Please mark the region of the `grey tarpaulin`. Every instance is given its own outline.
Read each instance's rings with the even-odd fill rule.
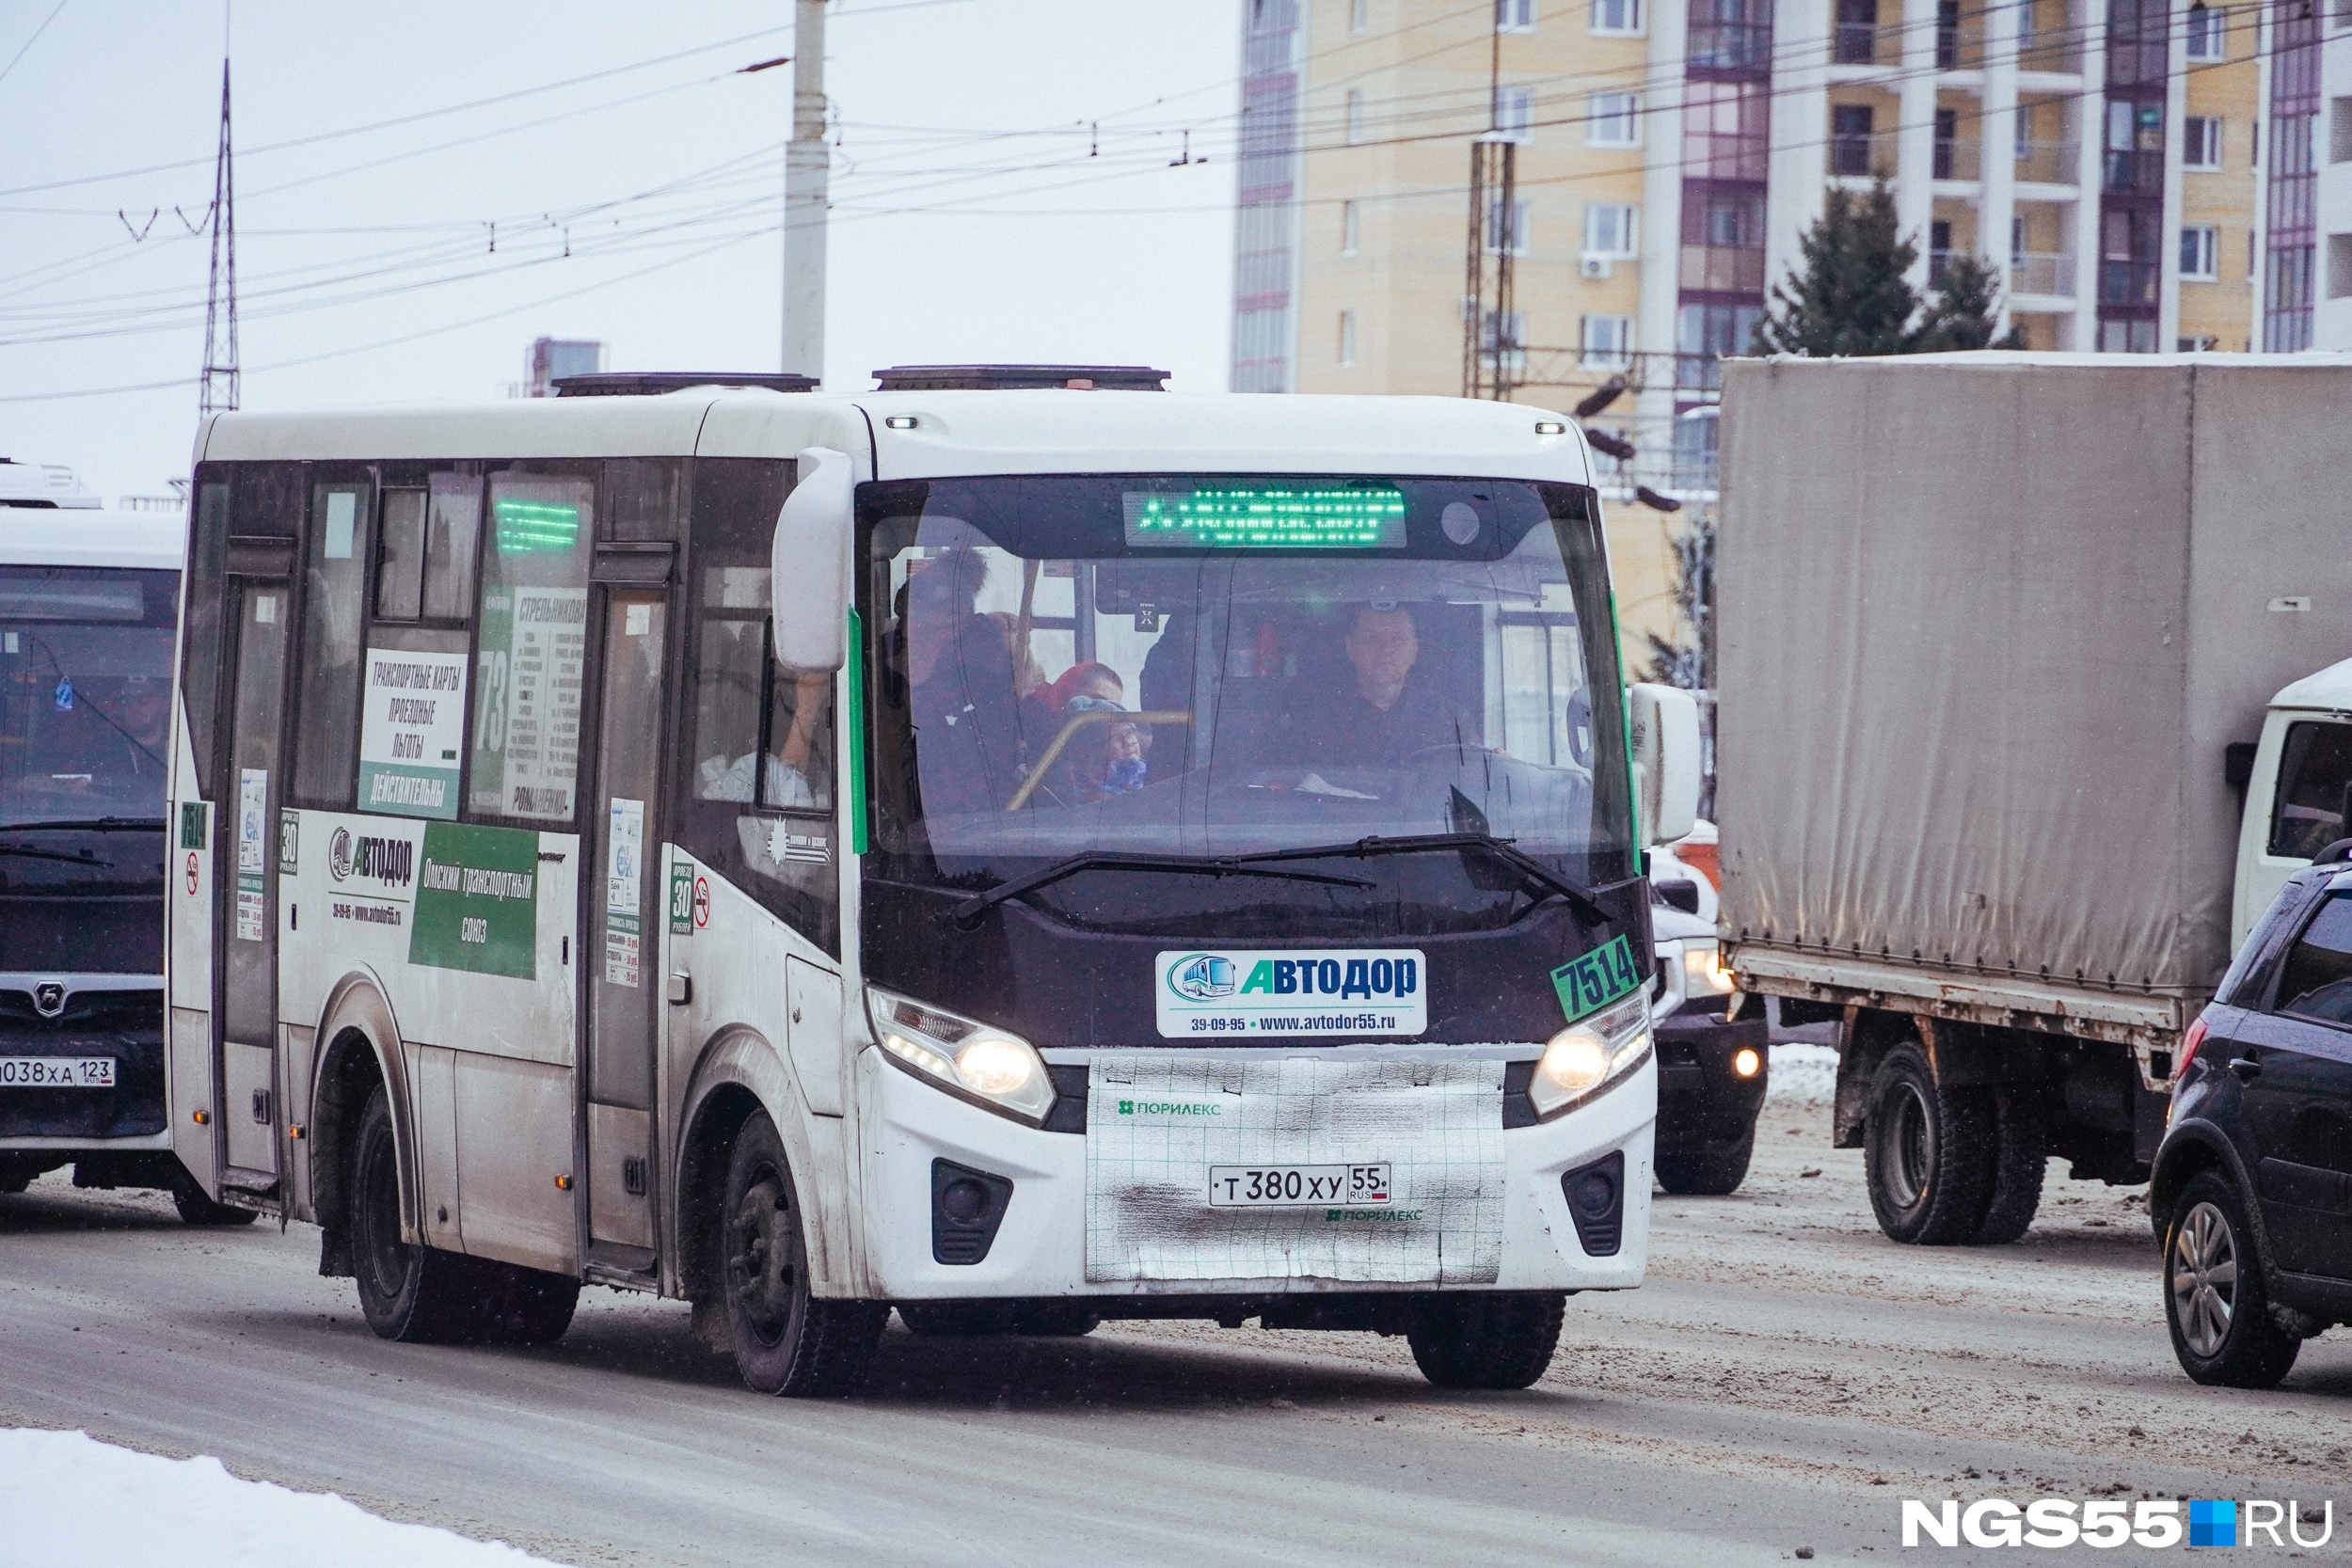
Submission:
[[[1990,353],[1848,361],[1744,360],[1726,367],[1723,407],[1719,758],[1723,930],[1728,939],[2173,996],[2208,992],[2226,964],[2239,799],[2223,775],[2225,744],[2257,736],[2265,702],[2285,684],[2352,654],[2352,356],[2107,356]],[[2308,613],[2269,608],[2291,594],[2312,599]]]

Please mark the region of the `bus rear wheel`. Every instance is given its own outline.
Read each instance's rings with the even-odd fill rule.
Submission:
[[[885,1304],[817,1298],[811,1291],[803,1213],[780,1137],[765,1112],[754,1114],[739,1132],[729,1163],[720,1241],[727,1320],[737,1363],[746,1384],[756,1391],[793,1397],[841,1397],[856,1391],[890,1311]]]
[[[1423,1302],[1406,1339],[1417,1364],[1433,1386],[1454,1388],[1517,1389],[1532,1386],[1550,1365],[1564,1323],[1564,1293],[1534,1294],[1480,1293],[1435,1296]]]
[[[381,1338],[406,1342],[449,1343],[473,1337],[481,1326],[480,1279],[467,1257],[404,1241],[401,1232],[401,1194],[396,1147],[388,1095],[380,1083],[373,1091],[362,1113],[354,1148],[349,1212],[353,1259],[362,1310],[371,1328]]]

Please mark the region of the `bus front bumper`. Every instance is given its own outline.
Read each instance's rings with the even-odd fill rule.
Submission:
[[[1425,1278],[1373,1279],[1311,1276],[1090,1280],[1088,1275],[1089,1138],[1085,1133],[1041,1131],[953,1098],[888,1065],[871,1049],[860,1058],[859,1091],[867,1114],[864,1180],[866,1289],[880,1299],[917,1301],[1055,1297],[1224,1297],[1445,1290],[1557,1291],[1631,1289],[1641,1284],[1645,1265],[1658,1080],[1652,1057],[1593,1100],[1547,1122],[1502,1131],[1502,1238],[1498,1271],[1474,1284]],[[1615,1251],[1597,1257],[1582,1244],[1563,1178],[1599,1165],[1621,1181]],[[985,1246],[974,1261],[944,1261],[937,1221],[943,1190],[961,1171],[985,1179],[949,1197],[969,1210],[984,1188],[995,1218]]]

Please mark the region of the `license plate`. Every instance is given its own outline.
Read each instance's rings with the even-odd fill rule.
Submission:
[[[111,1088],[116,1085],[116,1059],[103,1057],[0,1057],[0,1088]]]
[[[1386,1162],[1372,1164],[1289,1164],[1266,1166],[1216,1165],[1209,1170],[1209,1203],[1211,1207],[1308,1207],[1339,1204],[1352,1207],[1385,1205],[1391,1201],[1391,1166]]]

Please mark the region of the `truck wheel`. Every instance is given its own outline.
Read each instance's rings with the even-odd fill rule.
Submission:
[[[803,1216],[781,1140],[767,1114],[755,1112],[739,1132],[729,1164],[720,1240],[729,1329],[739,1370],[755,1391],[796,1397],[838,1397],[855,1391],[888,1317],[885,1304],[817,1298],[811,1292]]]
[[[259,1216],[256,1211],[238,1209],[217,1203],[206,1195],[191,1175],[183,1169],[176,1174],[169,1190],[176,1211],[183,1222],[192,1227],[230,1227],[252,1224]]]
[[[1677,1196],[1724,1196],[1738,1190],[1750,1167],[1756,1132],[1752,1124],[1742,1137],[1734,1144],[1708,1147],[1693,1150],[1654,1151],[1654,1169],[1658,1180],[1667,1193]]]
[[[2004,1244],[2015,1242],[2027,1231],[2037,1212],[2048,1161],[2048,1133],[2043,1103],[2038,1088],[2029,1085],[1999,1088],[1994,1095],[1995,1124],[1991,1191],[1985,1215],[1972,1239],[1979,1244]]]
[[[2232,1181],[2209,1170],[2192,1179],[2173,1207],[2178,1217],[2165,1246],[2165,1297],[2168,1325],[2178,1362],[2193,1380],[2203,1385],[2262,1389],[2277,1386],[2296,1361],[2301,1342],[2281,1330],[2270,1316],[2266,1286],[2242,1199]]]
[[[349,1218],[357,1285],[364,1316],[378,1337],[405,1342],[448,1343],[473,1338],[480,1326],[479,1279],[471,1259],[402,1239],[399,1171],[388,1095],[380,1083],[373,1091],[362,1113],[355,1143]]]
[[[1896,1242],[1927,1245],[1950,1244],[1974,1236],[1985,1216],[1992,1184],[1994,1120],[1990,1098],[1983,1090],[1938,1085],[1919,1044],[1907,1040],[1888,1052],[1875,1079],[1865,1139],[1866,1171],[1873,1209],[1883,1232]]]
[[[1425,1300],[1406,1338],[1417,1364],[1433,1386],[1454,1388],[1516,1389],[1530,1386],[1548,1369],[1555,1352],[1565,1315],[1565,1294],[1482,1294],[1438,1296]]]

